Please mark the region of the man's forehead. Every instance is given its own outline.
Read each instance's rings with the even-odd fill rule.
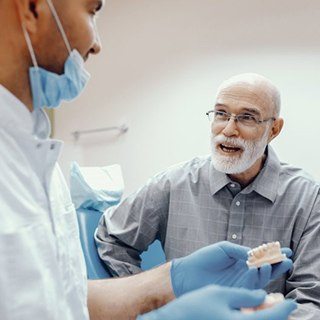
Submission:
[[[216,103],[231,107],[234,106],[246,108],[253,108],[257,109],[261,111],[266,110],[273,107],[273,104],[271,92],[266,88],[262,88],[261,86],[254,86],[250,84],[246,83],[239,83],[241,84],[236,84],[223,88],[219,91],[217,96]]]

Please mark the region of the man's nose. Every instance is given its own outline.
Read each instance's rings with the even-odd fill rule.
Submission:
[[[95,36],[95,40],[90,50],[91,55],[92,54],[96,54],[100,53],[100,52],[102,48],[101,40],[99,35],[97,31],[96,30]]]
[[[236,120],[232,117],[226,122],[224,129],[222,131],[223,134],[228,137],[234,136],[238,136],[239,134],[238,128]]]

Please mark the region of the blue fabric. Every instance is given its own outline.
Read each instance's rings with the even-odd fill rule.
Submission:
[[[84,256],[86,265],[87,273],[87,278],[92,280],[97,279],[102,279],[111,277],[111,276],[102,260],[99,258],[96,247],[94,239],[94,233],[96,229],[97,225],[102,213],[98,211],[81,209],[77,211],[77,216],[79,228],[80,238],[82,249]]]
[[[140,255],[141,259],[141,268],[143,271],[148,270],[152,268],[161,264],[165,263],[166,261],[165,255],[163,249],[159,240],[156,240],[149,246],[147,251],[145,251]]]
[[[40,67],[31,67],[29,70],[29,74],[33,99],[33,103],[34,109],[37,109],[45,107],[52,108],[58,107],[62,101],[69,101],[77,97],[84,89],[91,75],[85,70],[83,58],[77,50],[73,50],[66,61],[64,68],[64,73],[60,75],[49,71]]]
[[[102,214],[101,212],[95,210],[77,209],[77,215],[81,244],[84,255],[86,265],[87,273],[87,278],[91,280],[108,278],[112,277],[103,261],[99,257],[94,239],[94,234],[98,224],[100,218]],[[165,257],[161,245],[160,241],[156,241],[149,246],[148,250],[141,255],[142,262],[141,262],[143,270],[147,270],[152,268],[160,264],[165,262]]]
[[[101,189],[97,189],[93,186],[89,185],[85,178],[82,174],[79,165],[73,161],[70,174],[70,189],[72,200],[77,210],[78,209],[83,209],[94,210],[104,212],[106,209],[119,203],[121,199],[123,193],[123,189],[115,190]],[[102,180],[106,177],[101,177]]]
[[[241,287],[251,289],[257,289],[264,288],[269,282],[269,281],[278,277],[292,268],[292,260],[286,259],[282,262],[274,265],[266,264],[259,268],[248,268],[246,262],[247,258],[247,254],[250,248],[245,247],[224,241],[203,248],[195,252],[188,256],[178,259],[172,260],[171,271],[171,277],[174,294],[178,297],[186,293],[211,284],[233,287]],[[287,256],[291,256],[292,253],[290,249],[286,248],[282,250]]]
[[[250,291],[246,289],[234,288],[226,288],[214,286],[210,286],[189,293],[159,309],[144,315],[137,318],[139,320],[196,320],[194,319],[208,320],[287,320],[289,315],[296,307],[296,303],[291,300],[288,300],[273,307],[265,310],[247,314],[242,313],[239,309],[242,307],[256,307],[263,303],[266,294],[263,290],[254,291]]]

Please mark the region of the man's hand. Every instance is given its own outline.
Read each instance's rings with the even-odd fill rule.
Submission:
[[[296,308],[296,303],[291,300],[287,300],[269,309],[261,311],[254,312],[250,314],[243,314],[239,309],[243,307],[256,307],[262,304],[265,298],[266,294],[263,290],[250,291],[242,288],[226,288],[215,286],[209,286],[187,294],[176,300],[157,310],[139,317],[139,320],[189,320],[199,319],[204,320],[263,320],[286,320],[291,312]]]
[[[268,284],[270,280],[275,279],[292,268],[292,260],[286,259],[280,263],[274,265],[266,264],[259,268],[250,268],[246,265],[247,253],[250,248],[234,244],[224,241],[202,248],[188,256],[173,260],[171,267],[171,279],[174,293],[177,298],[186,293],[211,284],[233,287],[241,287],[249,289],[258,289],[263,288]],[[283,248],[282,251],[289,257],[293,254],[289,248]]]

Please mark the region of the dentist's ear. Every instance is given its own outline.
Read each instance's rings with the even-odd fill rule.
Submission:
[[[43,10],[48,10],[46,2],[46,0],[13,0],[15,3],[16,7],[21,23],[25,28],[27,32],[31,35],[35,33],[36,33],[39,22],[39,13],[43,12]]]

